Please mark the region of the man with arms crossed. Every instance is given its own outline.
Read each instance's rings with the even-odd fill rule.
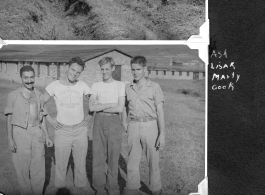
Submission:
[[[109,57],[105,57],[98,62],[101,70],[103,81],[94,83],[91,88],[91,96],[89,106],[90,111],[96,112],[93,128],[93,185],[96,190],[97,195],[107,194],[105,187],[107,190],[109,195],[119,195],[118,182],[118,164],[119,156],[121,151],[122,137],[123,130],[119,113],[123,111],[125,100],[125,83],[113,79],[112,74],[115,69],[115,63],[113,59]],[[108,159],[107,170],[107,174],[106,171],[106,159]]]
[[[43,188],[45,180],[45,172],[44,143],[46,142],[47,146],[51,147],[53,144],[49,137],[46,126],[43,97],[41,93],[36,89],[34,88],[35,76],[34,69],[30,66],[23,66],[20,70],[20,74],[22,85],[20,88],[8,94],[8,98],[7,105],[3,113],[7,116],[7,127],[9,148],[13,153],[13,160],[19,185],[21,195],[42,195]]]
[[[49,101],[51,97],[54,97],[57,113],[56,119],[47,118],[52,124],[56,128],[54,141],[55,147],[55,159],[56,163],[55,170],[55,187],[60,188],[66,187],[66,177],[67,167],[71,150],[72,152],[75,166],[74,169],[74,183],[76,187],[80,187],[80,192],[84,192],[85,188],[83,188],[87,185],[86,168],[86,160],[88,143],[87,132],[87,123],[84,117],[83,100],[84,95],[88,96],[90,89],[85,82],[78,80],[81,73],[84,69],[85,64],[78,56],[70,60],[68,69],[65,74],[65,77],[60,80],[54,81],[47,86],[43,95],[45,103]]]
[[[139,168],[141,157],[142,148],[146,155],[149,168],[149,188],[153,193],[154,195],[158,195],[162,194],[162,190],[159,165],[159,147],[161,150],[165,143],[165,124],[163,106],[164,100],[162,91],[160,87],[157,83],[150,81],[150,79],[145,77],[146,67],[146,59],[142,56],[137,56],[131,59],[131,68],[134,79],[130,84],[126,85],[126,96],[128,103],[128,116],[124,108],[122,123],[124,128],[128,133],[128,137],[129,153],[127,167],[127,179],[126,188],[124,194],[140,194],[139,188],[141,187],[140,182],[140,177]]]

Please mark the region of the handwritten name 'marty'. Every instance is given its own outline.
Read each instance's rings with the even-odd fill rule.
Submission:
[[[214,70],[216,70],[215,71],[212,76],[212,80],[213,82],[224,81],[228,81],[228,83],[224,85],[225,84],[219,85],[221,84],[213,84],[212,86],[212,90],[220,90],[225,89],[234,90],[235,83],[237,83],[240,77],[240,74],[237,74],[235,71],[236,67],[234,62],[231,62],[223,64],[219,61],[217,64],[211,63],[211,64],[210,68]],[[211,54],[210,58],[218,58],[218,59],[222,58],[226,58],[226,62],[227,60],[227,52],[225,49],[224,52],[218,51],[213,50],[212,54]],[[226,70],[225,73],[222,73],[222,71]]]

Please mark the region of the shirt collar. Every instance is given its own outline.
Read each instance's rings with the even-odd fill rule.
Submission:
[[[22,96],[23,90],[23,86],[20,86],[19,91],[21,94]],[[36,89],[34,86],[33,92],[35,93],[36,97],[37,96]],[[23,95],[23,97],[24,97],[24,96]]]
[[[152,86],[151,80],[147,77],[145,77],[147,81],[146,86],[148,87]],[[137,84],[134,82],[134,79],[130,84],[131,88],[132,87]]]

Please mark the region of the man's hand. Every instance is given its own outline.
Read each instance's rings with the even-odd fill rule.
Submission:
[[[122,125],[125,132],[127,133],[128,129],[128,123],[124,122],[122,122]]]
[[[9,143],[8,141],[9,146],[9,150],[13,152],[14,153],[16,153],[17,147],[15,141],[13,139],[9,139]]]
[[[165,145],[165,134],[163,133],[159,135],[157,139],[155,147],[158,149],[161,148],[159,149],[163,149],[163,148]]]
[[[47,136],[45,140],[47,147],[52,147],[53,145],[53,144],[52,140],[48,137]]]
[[[63,124],[59,123],[55,118],[47,117],[48,122],[57,130],[62,128],[63,126]]]

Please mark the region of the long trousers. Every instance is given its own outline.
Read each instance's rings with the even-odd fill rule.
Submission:
[[[140,182],[140,176],[139,167],[141,159],[141,155],[142,149],[146,155],[149,168],[149,189],[152,191],[157,191],[162,188],[161,183],[159,164],[159,152],[155,146],[156,140],[158,136],[158,128],[156,119],[155,121],[141,122],[130,122],[128,126],[128,132],[129,136],[128,137],[129,153],[127,167],[127,180],[126,187],[129,189],[138,189],[141,187]]]
[[[87,182],[86,167],[86,160],[88,144],[87,131],[87,127],[83,126],[76,128],[66,126],[61,129],[55,131],[54,146],[55,144],[55,187],[59,188],[66,187],[66,180],[67,168],[71,151],[73,156],[74,164],[74,185],[77,187],[82,187],[86,186]]]
[[[39,126],[33,127],[28,127],[26,130],[17,126],[13,126],[13,138],[17,147],[16,153],[13,153],[13,160],[17,176],[20,191],[21,195],[41,195],[42,193],[45,180],[45,160],[44,153],[45,155],[44,146],[44,141],[40,142],[40,138],[43,136],[42,131]]]
[[[119,115],[109,116],[105,116],[96,114],[94,123],[93,128],[93,186],[97,191],[101,191],[105,188],[108,190],[109,194],[118,194],[118,163],[121,150],[122,138],[123,129],[121,124],[121,120]],[[107,166],[107,172],[105,171]]]

